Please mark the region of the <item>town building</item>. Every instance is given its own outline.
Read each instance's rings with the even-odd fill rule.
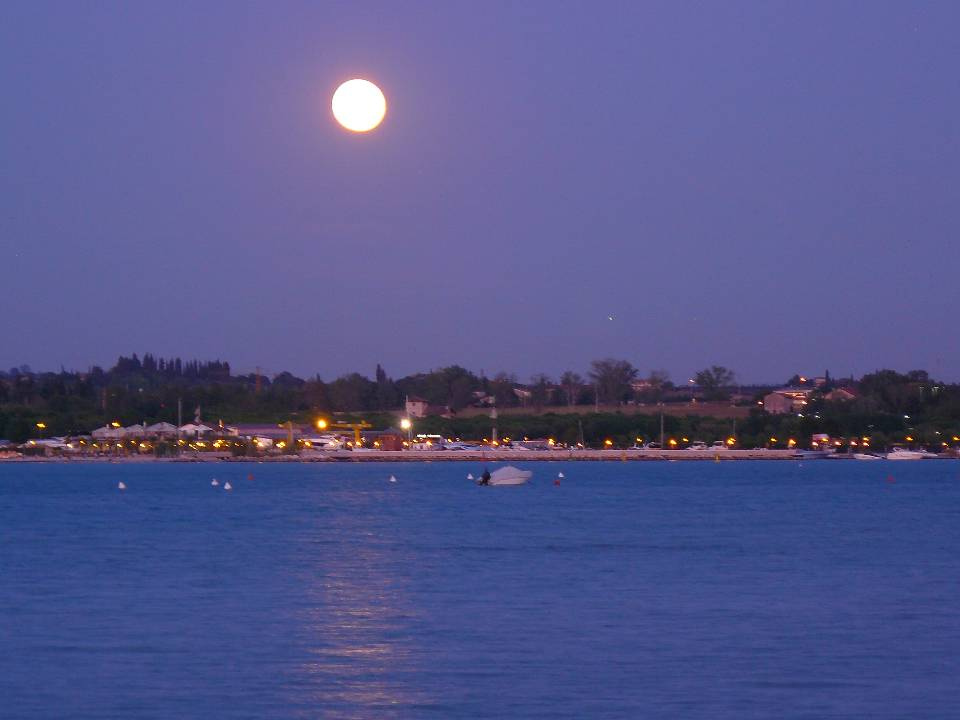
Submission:
[[[415,418],[422,418],[427,416],[429,407],[429,402],[425,399],[414,396],[407,396],[405,404],[405,410],[408,417]]]
[[[841,387],[831,391],[825,396],[828,401],[848,401],[856,399],[859,395],[858,391],[854,388],[850,387]]]
[[[784,388],[774,391],[764,396],[763,401],[764,410],[771,414],[786,414],[796,412],[801,412],[808,402],[808,398],[813,391],[813,388]]]
[[[390,451],[401,451],[404,446],[405,434],[401,430],[391,427],[385,430],[379,431],[367,431],[363,433],[364,444],[368,447],[374,447],[379,450]]]

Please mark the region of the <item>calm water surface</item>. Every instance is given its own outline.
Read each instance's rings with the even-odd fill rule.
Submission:
[[[870,463],[817,461],[712,463],[535,463],[533,485],[516,488],[478,488],[463,479],[476,464],[186,465],[0,465],[0,717],[15,718],[960,718],[960,462]],[[210,486],[212,476],[233,482],[233,492]],[[561,469],[567,475],[558,488],[551,481]]]

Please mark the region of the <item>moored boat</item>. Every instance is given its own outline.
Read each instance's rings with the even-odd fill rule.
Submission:
[[[532,475],[532,471],[524,471],[512,466],[506,466],[496,470],[489,474],[485,472],[484,475],[489,475],[485,480],[481,480],[478,484],[489,485],[521,485],[526,483]]]
[[[933,454],[925,451],[911,450],[901,447],[895,447],[886,455],[886,459],[891,460],[920,460],[926,458],[937,457]]]

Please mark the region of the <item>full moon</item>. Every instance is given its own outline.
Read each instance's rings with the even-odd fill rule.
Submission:
[[[359,133],[371,131],[380,124],[384,117],[386,110],[386,101],[382,92],[375,84],[363,79],[351,79],[340,85],[333,95],[331,106],[333,114],[338,123],[348,130]]]

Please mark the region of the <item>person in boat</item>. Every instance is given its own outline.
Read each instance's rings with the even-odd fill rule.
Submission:
[[[480,485],[488,485],[491,477],[489,470],[485,468],[483,473],[480,478]]]

